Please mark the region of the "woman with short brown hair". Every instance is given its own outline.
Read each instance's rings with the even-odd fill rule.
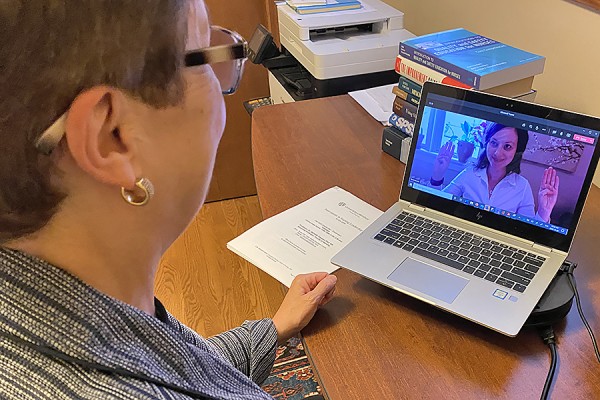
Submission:
[[[153,296],[154,278],[161,255],[190,222],[204,202],[225,120],[223,94],[234,91],[241,75],[246,46],[242,38],[229,30],[209,25],[203,0],[108,1],[86,0],[40,1],[8,0],[0,3],[0,79],[3,94],[0,100],[0,257],[0,397],[9,399],[72,398],[200,398],[253,399],[270,397],[258,387],[271,370],[277,340],[283,341],[308,324],[318,306],[332,298],[336,279],[325,272],[298,276],[273,319],[245,322],[242,326],[207,340],[175,320]]]

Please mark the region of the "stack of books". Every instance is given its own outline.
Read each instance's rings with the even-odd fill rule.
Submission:
[[[393,92],[396,96],[393,105],[393,112],[389,120],[390,124],[404,135],[412,136],[423,82],[427,80],[465,88],[473,89],[527,101],[534,101],[536,91],[532,88],[534,76],[543,72],[545,61],[544,57],[521,50],[460,28],[408,39],[400,44],[399,51],[395,64],[395,70],[400,76],[398,85],[393,88]]]
[[[309,14],[330,12],[357,9],[361,8],[361,3],[357,0],[286,0],[286,3],[299,14]]]

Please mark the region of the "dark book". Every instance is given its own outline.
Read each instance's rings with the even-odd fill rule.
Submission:
[[[419,84],[415,82],[404,76],[400,75],[398,86],[399,88],[408,93],[420,98],[422,89],[422,85]]]
[[[397,96],[394,100],[393,107],[393,113],[408,120],[410,122],[415,123],[417,116],[417,111],[418,107]]]
[[[383,129],[382,138],[382,150],[396,159],[400,160],[401,154],[402,144],[403,140],[409,137],[408,135],[396,128],[392,126],[388,126]]]
[[[418,97],[403,90],[400,87],[396,86],[392,88],[392,93],[404,100],[414,105],[418,106],[420,100],[420,96],[418,96]]]

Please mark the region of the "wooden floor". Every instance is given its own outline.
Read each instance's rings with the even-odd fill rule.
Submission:
[[[175,317],[204,336],[210,336],[239,325],[246,319],[258,319],[273,316],[283,298],[285,290],[280,283],[244,260],[226,248],[226,243],[262,220],[260,207],[256,196],[206,203],[193,222],[163,257],[157,276],[155,287],[156,296]]]

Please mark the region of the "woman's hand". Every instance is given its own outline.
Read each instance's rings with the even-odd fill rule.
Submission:
[[[437,156],[434,162],[432,174],[431,178],[435,181],[442,181],[447,170],[450,164],[452,158],[454,154],[455,147],[450,140],[441,146]]]
[[[538,214],[545,222],[549,222],[551,213],[557,201],[559,185],[559,178],[555,170],[551,166],[544,171],[538,194]]]
[[[278,342],[281,344],[297,333],[307,325],[314,315],[318,307],[322,306],[331,300],[335,289],[337,277],[324,272],[316,272],[318,273],[303,274],[296,276],[291,285],[288,292],[273,319],[278,335]]]

